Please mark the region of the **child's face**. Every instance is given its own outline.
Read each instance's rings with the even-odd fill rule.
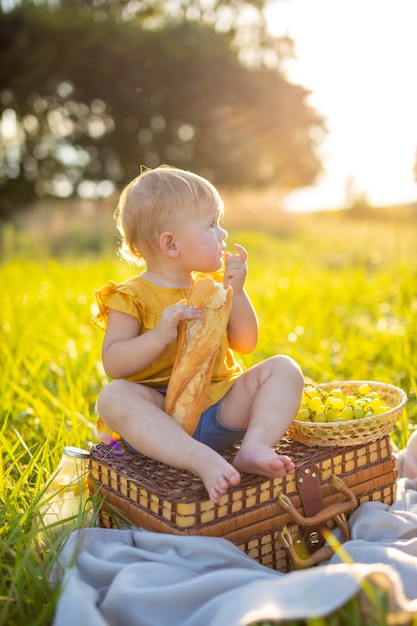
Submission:
[[[219,224],[222,215],[218,207],[215,204],[207,203],[198,208],[198,211],[191,209],[187,212],[185,219],[182,221],[177,239],[185,269],[188,271],[211,272],[220,269],[223,261],[224,253],[226,248],[225,241],[227,237],[227,232]]]

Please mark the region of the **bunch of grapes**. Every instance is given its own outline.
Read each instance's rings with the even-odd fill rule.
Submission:
[[[362,383],[353,391],[346,392],[339,388],[334,388],[328,391],[312,385],[307,385],[304,390],[302,401],[297,415],[295,419],[298,421],[323,422],[332,422],[352,420],[379,415],[392,409],[392,407],[387,406],[376,390],[371,390],[370,384]]]

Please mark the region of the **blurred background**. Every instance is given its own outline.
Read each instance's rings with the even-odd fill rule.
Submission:
[[[4,249],[5,224],[29,225],[33,233],[46,229],[66,230],[68,219],[82,218],[83,227],[97,226],[97,211],[114,209],[119,189],[139,173],[142,167],[153,168],[164,162],[205,175],[223,191],[232,209],[232,223],[260,218],[259,204],[268,218],[280,212],[409,205],[416,208],[417,84],[413,77],[417,40],[412,31],[416,9],[414,0],[260,0],[0,0],[0,224]],[[250,197],[251,208],[241,201]]]

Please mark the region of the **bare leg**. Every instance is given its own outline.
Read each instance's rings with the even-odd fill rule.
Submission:
[[[98,400],[98,409],[101,419],[131,445],[143,454],[173,467],[188,470],[201,478],[212,501],[217,502],[230,486],[238,485],[240,478],[239,472],[214,450],[190,437],[175,421],[162,410],[164,399],[162,395],[149,387],[123,380],[118,380],[110,383],[104,387]]]
[[[300,404],[304,383],[303,377],[299,367],[292,359],[284,356],[277,356],[264,361],[245,372],[222,401],[219,416],[220,420],[226,425],[248,429],[233,463],[234,467],[240,472],[259,474],[269,477],[280,477],[294,471],[294,464],[287,456],[276,454],[272,447],[282,438],[295,416]]]

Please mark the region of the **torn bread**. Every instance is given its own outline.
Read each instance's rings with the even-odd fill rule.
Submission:
[[[189,306],[202,309],[203,313],[200,319],[188,320],[181,321],[179,325],[176,357],[167,390],[164,409],[171,416],[191,435],[194,433],[209,391],[214,364],[219,347],[227,329],[232,301],[232,287],[225,289],[222,285],[208,277],[200,280],[196,283],[188,302]]]

